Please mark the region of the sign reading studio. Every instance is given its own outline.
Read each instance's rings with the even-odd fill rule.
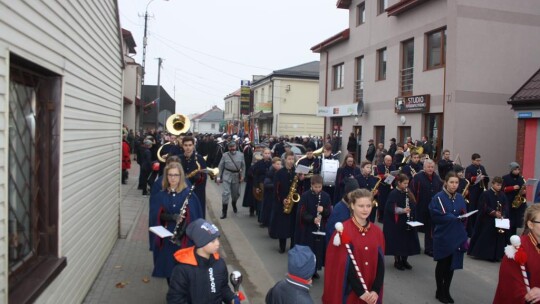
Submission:
[[[420,95],[405,97],[397,97],[395,100],[395,109],[396,113],[424,113],[429,112],[430,94]]]

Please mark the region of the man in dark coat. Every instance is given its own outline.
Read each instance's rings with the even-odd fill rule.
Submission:
[[[199,199],[201,206],[203,215],[202,218],[205,219],[206,209],[206,189],[207,175],[201,171],[207,168],[206,162],[203,157],[199,154],[195,152],[194,138],[190,136],[185,136],[182,141],[182,145],[184,153],[179,156],[181,163],[185,173],[189,180],[195,187],[194,193],[196,194]]]
[[[424,253],[430,256],[433,256],[433,247],[432,228],[431,217],[429,211],[429,205],[434,195],[442,190],[443,182],[440,178],[434,171],[435,164],[433,160],[429,159],[424,162],[424,170],[413,177],[411,190],[416,199],[417,205],[416,215],[418,221],[424,223],[423,230],[425,234],[424,241]]]
[[[449,172],[453,170],[454,162],[455,161],[450,160],[450,152],[448,149],[444,149],[442,153],[442,157],[438,162],[438,172],[440,177],[444,179],[448,173]]]
[[[266,304],[272,304],[276,303],[285,304],[310,304],[314,303],[309,294],[309,290],[312,282],[311,277],[315,270],[316,263],[314,254],[309,247],[298,245],[289,251],[288,256],[288,273],[285,279],[281,280],[273,287],[269,290],[266,296]]]
[[[465,177],[470,183],[469,190],[469,204],[467,204],[468,212],[472,211],[477,210],[477,207],[480,195],[485,191],[487,191],[487,186],[490,180],[488,176],[485,168],[481,164],[481,157],[478,153],[474,153],[471,158],[472,164],[467,167],[465,171]],[[473,214],[468,218],[467,225],[467,232],[469,237],[471,236],[476,222],[477,214]]]
[[[396,140],[395,138],[391,138],[390,141],[390,146],[388,150],[388,155],[392,156],[393,159],[395,155],[395,153],[397,150]]]
[[[378,221],[382,223],[384,218],[385,205],[387,198],[389,194],[393,188],[393,183],[389,184],[384,181],[390,175],[392,171],[396,171],[397,169],[393,163],[392,165],[392,158],[389,154],[384,157],[384,163],[375,167],[375,175],[381,178],[381,183],[378,189]]]
[[[376,148],[375,150],[374,140],[372,139],[369,140],[369,145],[366,154],[366,159],[371,162],[373,162],[375,156]]]
[[[523,227],[523,221],[525,210],[527,206],[525,198],[526,194],[526,190],[524,186],[525,181],[521,174],[520,165],[516,162],[509,163],[510,173],[502,177],[503,181],[503,187],[502,189],[506,196],[508,202],[511,208],[509,208],[510,229],[509,234],[510,236],[516,234],[517,228]],[[521,193],[524,203],[515,208],[511,205],[517,195]]]
[[[306,151],[306,157],[300,160],[299,160],[298,164],[301,165],[308,167],[312,167],[313,168],[312,173],[319,172],[320,174],[320,161],[318,158],[314,157],[313,151],[311,148],[307,148]],[[311,178],[305,178],[303,182],[303,187],[304,191],[305,191],[309,190],[311,182]]]

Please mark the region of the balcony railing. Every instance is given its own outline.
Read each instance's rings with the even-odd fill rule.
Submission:
[[[401,88],[401,95],[403,96],[412,95],[413,91],[413,77],[414,67],[409,67],[411,68],[406,68],[401,70],[400,84]]]
[[[355,97],[354,101],[357,103],[361,101],[363,101],[364,95],[364,81],[362,80],[356,80],[355,83]]]

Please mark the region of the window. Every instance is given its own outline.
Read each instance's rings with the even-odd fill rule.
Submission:
[[[358,102],[363,101],[364,91],[364,56],[361,56],[356,58],[356,69],[355,90],[355,102]]]
[[[366,15],[365,6],[365,2],[361,2],[357,7],[357,21],[356,25],[358,26],[364,24],[366,21]]]
[[[59,76],[11,53],[10,60],[9,105],[8,180],[8,202],[9,206],[8,223],[8,234],[9,302],[20,303],[35,299],[66,265],[66,258],[56,258],[59,246],[58,236],[59,212],[58,208],[60,145],[60,104],[61,80]],[[39,280],[38,284],[27,278]]]
[[[386,78],[386,71],[387,55],[387,51],[386,47],[381,49],[377,50],[377,80],[385,80]]]
[[[341,64],[333,66],[333,88],[336,89],[340,89],[344,87],[344,63],[341,63]]]
[[[214,130],[215,130],[215,123],[212,123],[211,125],[211,129]]]
[[[427,46],[427,69],[431,69],[441,67],[445,65],[446,41],[446,28],[444,28],[430,33],[426,34]]]
[[[377,14],[379,15],[384,13],[385,11],[388,6],[388,0],[377,0],[378,10]]]
[[[261,100],[263,103],[266,99],[265,92],[264,88],[261,88]]]
[[[375,137],[375,145],[377,145],[379,143],[385,143],[385,126],[376,126],[374,127]]]
[[[408,96],[412,95],[413,91],[414,62],[414,40],[410,39],[401,43],[402,51],[402,67],[400,73],[400,88],[401,96]]]

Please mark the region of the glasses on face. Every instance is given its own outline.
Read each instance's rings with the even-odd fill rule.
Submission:
[[[173,178],[178,178],[182,175],[178,174],[167,174],[167,176],[172,178],[175,177]]]
[[[530,221],[537,224],[540,224],[540,221],[532,220]]]

